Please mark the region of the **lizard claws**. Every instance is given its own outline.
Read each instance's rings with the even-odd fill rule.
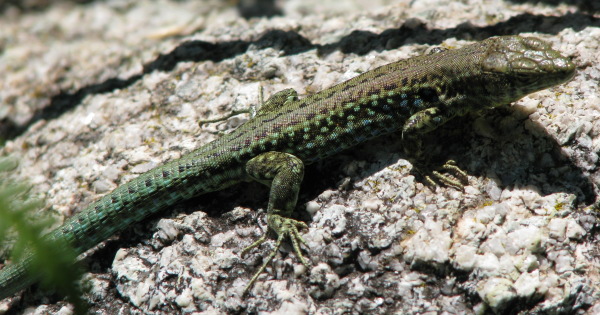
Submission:
[[[429,174],[424,173],[418,169],[417,170],[425,179],[428,184],[434,187],[438,185],[435,180],[436,180],[447,186],[450,186],[460,190],[464,190],[464,183],[468,183],[468,177],[467,173],[458,166],[454,160],[448,160],[445,164],[441,166],[436,170],[428,172]],[[447,171],[452,173],[456,179],[450,177],[440,172],[441,171]]]
[[[307,246],[306,242],[299,233],[299,229],[308,229],[306,223],[289,218],[282,217],[278,215],[270,215],[268,219],[270,228],[271,226],[278,235],[278,237],[274,248],[267,257],[265,261],[248,283],[244,290],[242,295],[245,295],[249,291],[260,275],[266,268],[269,263],[273,260],[286,237],[290,238],[295,254],[306,268],[310,267],[300,250],[299,242]],[[242,256],[252,249],[259,246],[266,241],[267,233],[264,233],[262,237],[241,251]]]

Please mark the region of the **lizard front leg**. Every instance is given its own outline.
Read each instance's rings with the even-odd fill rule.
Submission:
[[[467,181],[467,174],[457,166],[455,161],[449,160],[437,170],[429,170],[429,166],[423,166],[419,165],[424,160],[423,155],[421,135],[434,130],[441,126],[454,117],[454,113],[445,111],[437,107],[430,107],[414,114],[407,120],[402,129],[402,137],[404,141],[404,147],[405,151],[417,164],[417,170],[421,172],[426,181],[431,185],[435,186],[432,176],[444,184],[458,188],[462,190],[464,186],[461,181]],[[458,180],[453,179],[439,172],[438,170],[449,171],[454,173]],[[426,160],[425,165],[429,164]]]
[[[244,294],[248,291],[260,275],[275,256],[285,237],[290,239],[295,253],[303,264],[308,268],[308,264],[301,253],[299,243],[307,244],[299,234],[299,229],[308,228],[305,223],[290,218],[295,208],[300,187],[304,173],[304,163],[297,157],[288,153],[278,152],[268,152],[259,155],[250,160],[246,165],[247,174],[253,179],[270,187],[270,192],[267,210],[267,220],[268,228],[277,234],[277,240],[274,248],[265,261],[249,282],[245,289]],[[268,231],[258,240],[243,250],[242,255],[262,244],[266,239]]]

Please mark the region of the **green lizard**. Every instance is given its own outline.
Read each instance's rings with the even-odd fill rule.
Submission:
[[[267,100],[255,116],[234,131],[178,159],[151,170],[112,191],[70,218],[61,226],[48,234],[46,238],[64,240],[78,253],[82,253],[116,233],[154,213],[185,199],[224,188],[243,181],[257,181],[270,187],[267,214],[268,228],[277,234],[276,245],[247,285],[248,290],[276,254],[283,241],[289,239],[298,258],[305,266],[309,265],[300,251],[300,243],[305,243],[298,231],[308,226],[290,217],[296,205],[300,185],[303,179],[304,165],[320,160],[372,138],[399,130],[403,139],[418,139],[419,135],[433,130],[454,117],[492,108],[518,100],[528,94],[569,80],[575,74],[575,65],[540,39],[515,36],[494,37],[454,50],[447,50],[399,61],[380,67],[313,95],[298,100],[296,92],[291,89],[280,91]],[[8,297],[38,280],[30,274],[30,256],[18,262],[7,266],[0,271],[0,299]],[[266,235],[245,249],[244,253],[265,241]],[[431,174],[451,184],[461,185],[437,173]],[[457,170],[451,163],[447,168]]]

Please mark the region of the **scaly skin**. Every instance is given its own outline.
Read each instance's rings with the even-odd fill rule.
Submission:
[[[276,247],[249,283],[248,290],[273,257],[284,239],[289,237],[300,260],[307,265],[299,250],[299,242],[304,242],[297,231],[307,225],[289,218],[295,207],[305,165],[325,158],[372,138],[400,130],[403,138],[412,138],[435,129],[454,117],[495,107],[515,101],[528,94],[569,80],[575,74],[575,65],[540,39],[506,36],[492,38],[454,50],[449,50],[399,61],[380,67],[306,98],[297,99],[295,91],[290,89],[276,93],[262,107],[256,116],[231,133],[196,150],[179,159],[158,167],[119,187],[70,218],[63,225],[47,235],[48,238],[65,240],[80,254],[134,223],[182,200],[205,193],[223,189],[239,182],[255,180],[271,187],[267,211],[268,227],[278,235]],[[29,257],[20,262],[6,267],[0,271],[0,299],[10,296],[36,281],[29,273]],[[243,251],[254,248],[264,241],[264,237]]]

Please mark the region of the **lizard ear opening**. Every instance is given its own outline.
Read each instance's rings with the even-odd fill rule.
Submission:
[[[498,53],[492,53],[487,56],[481,63],[481,67],[483,72],[495,74],[502,73],[507,73],[510,69],[508,59],[506,59],[506,55]]]
[[[486,73],[496,74],[501,73],[507,73],[510,69],[509,63],[505,55],[500,53],[491,53],[481,62],[482,70]]]

